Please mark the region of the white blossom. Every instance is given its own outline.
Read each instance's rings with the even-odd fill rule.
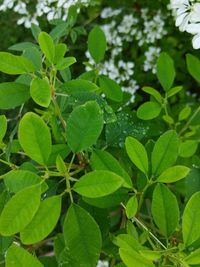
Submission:
[[[17,22],[17,24],[24,24],[25,28],[30,28],[32,23],[38,24],[38,18],[44,16],[46,16],[47,20],[50,21],[54,19],[61,19],[65,20],[67,19],[68,11],[71,6],[77,6],[78,9],[81,6],[87,6],[90,4],[91,0],[36,0],[35,3],[35,9],[34,9],[31,14],[28,8],[29,3],[33,0],[21,1],[23,0],[3,0],[3,2],[0,6],[0,11],[5,11],[9,9],[13,9],[14,12],[18,13],[20,17],[19,18]]]
[[[150,46],[146,52],[145,53],[145,59],[143,67],[144,71],[146,72],[150,70],[151,70],[154,75],[156,72],[156,66],[157,58],[158,58],[161,51],[162,50],[158,47]]]
[[[176,21],[176,26],[179,27],[180,31],[185,31],[192,34],[193,36],[192,42],[194,50],[195,49],[199,49],[200,47],[200,3],[196,1],[192,0],[171,0],[171,7],[173,11]]]

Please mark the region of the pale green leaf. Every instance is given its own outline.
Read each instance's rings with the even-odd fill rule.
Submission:
[[[5,206],[0,217],[0,233],[5,236],[9,236],[17,233],[24,229],[30,222],[39,208],[40,203],[41,187],[38,185],[30,187],[24,189],[20,191],[9,200]]]
[[[30,86],[30,93],[33,100],[39,105],[43,107],[48,107],[51,101],[51,90],[50,85],[47,79],[41,79],[37,77],[33,79]]]
[[[57,63],[56,67],[58,71],[59,70],[63,70],[67,68],[75,63],[76,63],[76,58],[74,57],[67,57],[62,59]]]
[[[48,33],[44,32],[40,32],[39,36],[38,37],[38,42],[42,51],[45,55],[47,59],[48,59],[50,63],[53,63],[54,62],[55,50],[55,46],[52,38]]]
[[[150,120],[155,118],[159,116],[160,113],[162,108],[160,104],[156,102],[149,101],[144,103],[138,108],[137,113],[137,117],[143,120]]]
[[[15,75],[27,73],[36,71],[35,70],[35,68],[31,61],[26,58],[22,56],[18,56],[11,54],[7,52],[0,52],[0,71],[5,73],[8,74]]]
[[[139,169],[145,174],[148,175],[148,158],[147,153],[144,146],[136,139],[132,137],[127,137],[125,143],[126,150],[128,155],[131,160],[136,166]]]
[[[70,95],[78,94],[88,92],[94,92],[99,90],[99,88],[96,84],[86,80],[81,79],[77,79],[75,80],[71,80],[67,82],[65,82],[62,86],[61,84],[61,89],[65,92]]]
[[[57,223],[60,216],[61,208],[61,197],[59,196],[53,196],[42,201],[35,215],[30,223],[22,230],[20,234],[20,238],[23,244],[34,244],[46,238],[53,230]]]
[[[135,196],[131,197],[126,205],[126,215],[128,219],[130,219],[134,217],[137,212],[138,207],[138,203],[137,198],[138,197]]]
[[[132,181],[130,177],[127,172],[123,169],[119,163],[111,154],[106,151],[98,150],[94,150],[91,157],[90,161],[91,167],[92,165],[93,170],[108,170],[113,172],[124,178],[124,186],[130,188],[132,188]]]
[[[138,266],[139,267],[154,267],[154,264],[150,261],[149,261],[142,256],[138,253],[132,249],[131,251],[131,249],[127,250],[129,249],[120,248],[119,253],[121,258],[126,265],[128,267]]]
[[[192,252],[190,252],[192,253],[185,258],[184,257],[184,262],[185,260],[188,264],[193,265],[199,265],[200,263],[200,248],[196,250]]]
[[[13,170],[1,176],[4,180],[4,182],[8,190],[9,191],[15,193],[27,187],[38,184],[42,181],[41,177],[40,177],[36,174],[30,171],[26,170]]]
[[[74,191],[83,196],[91,198],[96,198],[105,196],[110,194],[114,192],[122,186],[123,182],[124,182],[122,178],[116,174],[110,171],[100,170],[96,171],[90,172],[81,177],[75,184],[73,188]]]
[[[8,250],[6,254],[6,267],[43,267],[43,266],[39,261],[37,258],[32,255],[26,250],[24,248],[20,247],[17,245],[13,244]]]
[[[158,182],[168,183],[172,183],[180,180],[184,178],[189,174],[190,170],[191,169],[185,166],[174,166],[165,170],[157,179]]]
[[[24,115],[19,124],[19,130],[18,135],[19,137],[19,141],[22,147],[27,154],[29,156],[34,160],[39,163],[44,165],[47,161],[51,152],[51,136],[50,131],[48,127],[42,119],[42,118],[32,112],[29,112]]]
[[[142,88],[143,91],[149,94],[155,98],[159,103],[162,103],[162,97],[160,93],[160,92],[153,88],[148,86],[146,86]]]
[[[199,207],[200,199],[200,192],[196,192],[198,193],[193,194],[186,206],[183,215],[182,224],[182,228],[184,244],[186,247],[190,245],[194,242],[200,238],[200,229],[199,225],[200,219],[200,211]]]
[[[175,163],[178,156],[179,140],[177,133],[173,130],[169,130],[160,136],[160,137],[156,142],[153,149],[152,154],[152,171],[154,175],[158,175],[162,173],[165,170],[170,167]]]
[[[184,158],[189,158],[194,155],[198,147],[198,142],[195,140],[187,140],[185,141],[180,144],[179,151],[179,156],[183,157]]]

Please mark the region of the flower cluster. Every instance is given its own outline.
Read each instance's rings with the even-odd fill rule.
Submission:
[[[153,16],[148,8],[142,8],[139,12],[135,10],[124,14],[124,9],[113,9],[109,7],[103,9],[101,13],[101,27],[105,34],[108,46],[108,52],[107,50],[108,60],[99,67],[100,73],[108,76],[121,84],[123,91],[128,92],[131,96],[130,102],[133,102],[135,97],[135,93],[139,86],[134,76],[134,71],[135,63],[129,60],[129,55],[125,56],[131,47],[141,47],[141,50],[144,54],[143,71],[152,71],[154,74],[156,70],[156,62],[161,50],[157,45],[157,41],[163,38],[167,33],[165,27],[165,18],[159,9]],[[90,63],[94,64],[87,51],[86,55]],[[88,71],[91,68],[87,67]]]
[[[26,28],[30,28],[32,23],[38,25],[38,19],[43,16],[46,16],[47,20],[50,21],[54,19],[60,19],[65,20],[67,19],[68,11],[71,6],[77,6],[78,8],[82,6],[87,6],[90,4],[90,0],[37,0],[34,5],[33,10],[30,10],[29,6],[31,2],[31,0],[24,1],[20,0],[3,0],[3,2],[0,6],[0,11],[5,11],[9,9],[11,9],[15,12],[19,14],[19,18],[17,22],[19,25],[24,24]]]
[[[185,31],[192,34],[193,36],[192,44],[194,49],[199,49],[200,47],[200,4],[198,1],[192,0],[171,0],[170,6],[174,13],[174,15],[176,19],[176,26],[179,27],[180,31]]]

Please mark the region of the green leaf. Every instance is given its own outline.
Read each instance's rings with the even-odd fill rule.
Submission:
[[[179,151],[179,156],[183,157],[184,158],[189,158],[194,155],[198,147],[198,142],[195,140],[187,140],[185,141],[180,144]]]
[[[65,35],[66,37],[68,29],[68,24],[69,26],[68,22],[65,22],[61,20],[60,22],[59,20],[59,24],[54,27],[51,31],[50,34],[54,40],[58,39],[58,40],[63,36]]]
[[[47,161],[51,152],[51,136],[50,131],[46,124],[44,122],[41,117],[40,117],[34,113],[30,112],[29,112],[24,115],[19,124],[19,130],[18,134],[19,138],[19,141],[22,147],[27,154],[29,156],[34,160],[39,163],[44,165]]]
[[[51,101],[51,90],[50,85],[47,79],[41,79],[37,77],[32,80],[30,88],[30,93],[33,100],[39,105],[43,107],[48,107]]]
[[[68,247],[64,247],[64,248],[60,253],[58,261],[59,263],[59,267],[80,267],[80,264],[76,256],[72,257],[71,253],[70,252]],[[81,266],[85,266],[87,265],[83,265]]]
[[[5,115],[0,115],[0,143],[2,141],[6,133],[7,129],[7,120]]]
[[[58,64],[60,60],[62,60],[65,55],[65,53],[66,53],[68,49],[66,44],[62,43],[60,43],[56,45],[55,48],[55,52],[54,63],[57,64]]]
[[[126,206],[126,215],[128,219],[130,219],[134,217],[137,212],[138,207],[138,203],[137,198],[138,197],[134,196],[130,198]]]
[[[97,63],[98,63],[104,59],[106,48],[106,38],[104,33],[101,29],[101,28],[97,26],[92,29],[93,30],[89,33],[88,40],[88,49],[90,53],[90,54],[95,61]]]
[[[70,95],[78,94],[86,92],[94,92],[99,90],[99,87],[95,84],[89,81],[80,79],[75,79],[77,80],[71,80],[67,82],[66,82],[60,87],[62,90]]]
[[[74,191],[83,196],[91,198],[96,198],[105,196],[110,194],[114,192],[122,186],[123,182],[124,182],[122,178],[114,173],[109,171],[97,170],[99,171],[96,171],[90,172],[81,177],[79,181],[76,182],[73,188]]]
[[[38,48],[32,47],[33,48],[29,48],[24,51],[23,56],[30,60],[33,64],[34,65],[36,70],[39,71],[42,69],[42,55],[41,51],[38,50]]]
[[[167,98],[169,98],[180,92],[183,88],[183,86],[178,86],[174,87],[168,91],[166,95],[167,95]]]
[[[139,252],[142,248],[143,250],[143,247],[137,239],[131,235],[127,234],[121,234],[116,237],[116,245],[120,247],[121,248],[129,250],[129,249]]]
[[[158,175],[162,173],[165,170],[170,167],[175,163],[178,156],[179,140],[177,133],[173,130],[169,130],[160,136],[160,137],[156,142],[153,149],[152,156],[152,171],[154,175]]]
[[[185,247],[189,246],[190,245],[194,242],[200,238],[200,229],[199,225],[200,217],[200,211],[199,207],[200,199],[200,192],[196,192],[198,193],[193,194],[186,206],[184,211],[182,221],[182,225],[183,239]]]
[[[179,121],[185,120],[186,119],[190,116],[191,112],[191,107],[187,106],[183,108],[179,114]]]
[[[175,230],[178,224],[179,218],[179,207],[176,198],[167,187],[161,184],[158,184],[154,190],[153,194],[152,205],[152,212],[153,218],[156,224],[161,231],[165,236],[170,236]]]
[[[63,159],[59,154],[56,159],[56,167],[58,171],[62,174],[66,174],[68,170],[67,171],[67,167],[64,161],[63,160]]]
[[[102,241],[101,239],[101,235],[99,227],[93,218],[82,208],[75,204],[72,204],[68,210],[64,223],[64,227],[63,231],[65,240],[70,252],[71,257],[73,257],[79,262],[80,266],[94,267],[98,260],[100,254]]]
[[[144,146],[136,139],[132,137],[127,137],[125,143],[126,150],[128,155],[131,160],[136,166],[139,169],[145,174],[148,175],[148,158],[147,153]]]
[[[184,166],[174,166],[167,169],[157,178],[157,182],[170,183],[172,183],[180,180],[184,178],[189,174],[190,170],[188,167]]]
[[[32,34],[36,41],[38,41],[38,37],[41,31],[40,27],[37,25],[33,23],[31,25],[31,30]]]
[[[74,57],[67,57],[62,59],[57,63],[56,67],[58,71],[59,70],[63,70],[67,68],[75,63],[76,63],[76,58]]]
[[[127,172],[123,169],[119,163],[111,154],[106,151],[98,150],[94,150],[91,157],[90,161],[91,167],[92,165],[93,170],[108,170],[113,172],[124,178],[124,187],[132,188],[132,181],[130,177]]]
[[[22,190],[12,197],[7,203],[4,208],[0,217],[0,233],[5,236],[8,236],[13,235],[19,232],[25,228],[30,222],[34,216],[37,211],[40,204],[41,187],[37,185],[35,186],[29,187]]]
[[[0,84],[0,109],[9,109],[14,108],[21,105],[29,99],[30,97],[29,87],[23,84],[18,83],[14,82],[6,82]]]
[[[54,196],[49,198],[48,198],[41,202],[40,206],[32,220],[21,232],[20,234],[20,238],[23,244],[34,244],[46,238],[53,230],[57,223],[60,216],[61,208],[61,197],[59,196]]]
[[[157,63],[157,76],[159,81],[166,92],[170,90],[172,86],[173,85],[176,73],[175,71],[173,59],[165,52],[162,52],[159,57]]]
[[[81,106],[76,107],[72,112],[69,117],[67,121],[67,136],[68,144],[71,149],[74,153],[82,151],[87,149],[94,144],[95,144],[103,128],[103,117],[102,112],[98,104],[94,101],[90,101],[85,104]]]
[[[7,74],[15,75],[22,74],[35,71],[35,68],[31,61],[26,58],[22,56],[18,56],[11,54],[7,52],[0,52],[0,71]]]
[[[129,249],[120,248],[119,251],[120,256],[123,261],[126,265],[128,267],[138,266],[139,267],[154,267],[155,265],[151,262],[146,259],[138,253],[132,249],[131,251],[131,249],[127,250]]]
[[[186,57],[187,68],[192,77],[198,82],[200,83],[200,60],[196,57],[190,54],[187,54]]]
[[[119,84],[109,78],[105,76],[100,76],[99,78],[100,86],[101,90],[105,93],[106,97],[112,100],[117,102],[121,102],[123,99],[123,93]]]
[[[149,94],[155,98],[159,103],[162,103],[162,98],[161,94],[157,90],[153,88],[148,86],[149,87],[146,86],[142,88],[143,91]]]
[[[42,51],[46,57],[49,61],[51,63],[55,62],[54,61],[55,51],[55,46],[52,38],[48,33],[44,32],[40,32],[38,39],[38,42]]]
[[[95,207],[102,208],[107,208],[114,207],[118,206],[121,202],[126,202],[128,199],[128,192],[126,189],[122,188],[119,189],[113,193],[109,195],[103,197],[97,198],[89,198],[83,197],[83,200],[90,205]]]
[[[23,51],[27,49],[34,48],[36,47],[37,49],[37,45],[33,44],[35,43],[27,42],[20,42],[22,43],[18,43],[13,45],[8,48],[9,50],[18,51]]]
[[[36,174],[27,170],[13,170],[1,176],[4,180],[4,182],[8,190],[9,191],[15,193],[30,186],[32,186],[38,184],[42,181],[41,177],[40,177]]]
[[[36,257],[35,257],[28,252],[23,248],[18,246],[18,245],[13,244],[8,250],[6,254],[6,267],[43,267],[43,266]]]
[[[190,253],[190,255],[185,258],[184,257],[184,262],[185,260],[188,264],[193,265],[199,265],[200,263],[200,248]]]
[[[143,120],[150,120],[155,118],[158,117],[162,109],[161,105],[159,103],[150,101],[148,102],[146,102],[139,107],[137,111],[137,117]]]

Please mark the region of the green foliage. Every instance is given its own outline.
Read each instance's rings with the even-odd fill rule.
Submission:
[[[152,212],[153,218],[156,224],[161,231],[165,236],[170,236],[175,230],[178,224],[179,216],[179,212],[178,203],[176,199],[176,198],[167,187],[161,184],[158,184],[155,189],[153,194],[152,205]]]
[[[172,86],[175,78],[176,73],[175,72],[174,63],[172,59],[167,53],[163,52],[164,53],[161,53],[157,63],[157,75],[158,79],[160,82],[162,86],[166,92],[170,90]]]
[[[106,49],[106,40],[104,32],[99,28],[101,27],[96,26],[96,27],[92,29],[93,30],[89,33],[88,40],[88,48],[90,53],[92,57],[95,61],[97,63],[98,63],[104,59],[104,57]]]
[[[142,87],[147,96],[136,95],[136,101],[133,105],[128,103],[127,93],[123,92],[117,82],[100,73],[100,66],[105,57],[106,43],[104,34],[100,27],[94,27],[88,35],[88,49],[95,63],[91,66],[91,71],[85,72],[77,77],[75,69],[81,62],[72,56],[73,49],[68,51],[72,54],[66,56],[69,47],[60,39],[69,33],[74,41],[76,39],[74,27],[70,32],[69,23],[73,28],[76,17],[72,10],[69,16],[69,22],[58,24],[49,34],[40,30],[38,26],[32,26],[32,32],[37,43],[25,42],[11,46],[12,51],[17,51],[19,56],[5,52],[0,52],[0,70],[6,74],[17,75],[12,81],[0,84],[0,110],[6,114],[0,115],[0,231],[0,256],[6,267],[45,266],[96,267],[99,259],[105,259],[112,266],[121,267],[128,266],[187,266],[200,264],[199,255],[199,242],[200,238],[199,223],[199,193],[200,189],[199,178],[200,159],[199,154],[200,110],[196,101],[186,93],[183,86],[175,84],[175,69],[173,59],[165,52],[160,55],[157,65],[157,75],[159,83],[155,83],[155,88],[148,86]],[[197,81],[200,70],[197,58],[188,54],[187,63],[189,72]],[[179,73],[176,81],[180,81]]]
[[[67,121],[68,128],[67,129],[67,137],[68,143],[73,152],[79,152],[88,148],[92,145],[96,143],[97,139],[101,133],[103,126],[103,119],[102,112],[98,104],[93,101],[88,101],[87,103],[78,107],[76,107],[70,115]]]
[[[46,163],[50,155],[51,151],[51,137],[50,132],[48,128],[42,119],[37,115],[35,113],[29,112],[30,113],[26,113],[20,122],[19,127],[19,141],[22,147],[27,154],[34,160],[42,164]]]
[[[75,204],[72,204],[68,210],[64,223],[64,230],[63,228],[65,242],[70,251],[71,257],[77,261],[80,264],[84,266],[94,266],[98,259],[100,253],[102,240],[101,239],[101,233],[99,227],[95,221],[89,213],[88,213],[82,208]]]

